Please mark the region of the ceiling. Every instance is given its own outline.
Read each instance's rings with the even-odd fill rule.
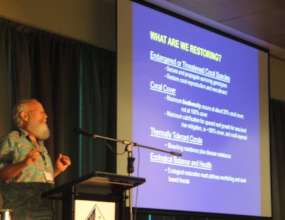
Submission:
[[[164,1],[175,5],[181,8],[185,9],[212,20],[232,28],[266,42],[281,49],[285,50],[285,1],[279,0],[164,0]]]

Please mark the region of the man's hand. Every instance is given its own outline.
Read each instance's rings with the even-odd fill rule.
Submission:
[[[23,161],[13,164],[8,165],[0,169],[0,180],[1,180],[5,182],[9,182],[12,178],[16,177],[21,174],[21,173],[27,166],[32,164],[40,158],[41,152],[39,147],[35,147],[37,148],[34,148],[28,153]]]
[[[56,161],[55,166],[55,177],[64,171],[71,165],[71,161],[69,157],[66,155],[60,154]]]
[[[37,147],[33,149],[29,152],[24,160],[24,162],[26,165],[30,165],[36,161],[40,156],[40,152],[41,152],[39,147]]]

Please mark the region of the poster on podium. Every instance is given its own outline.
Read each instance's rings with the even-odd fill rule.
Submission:
[[[115,203],[113,202],[107,202],[83,200],[76,200],[75,203],[75,220],[115,220]]]

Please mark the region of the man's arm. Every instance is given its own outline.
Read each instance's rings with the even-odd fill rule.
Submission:
[[[56,161],[55,166],[54,177],[56,177],[63,172],[71,165],[71,161],[69,157],[65,155],[61,154],[60,154]]]
[[[40,156],[40,152],[39,148],[34,148],[36,149],[33,149],[29,152],[24,160],[18,163],[6,165],[0,169],[0,180],[4,181],[6,182],[15,177],[16,177],[21,174],[22,171],[29,165],[35,162]]]
[[[13,178],[18,176],[27,165],[26,164],[23,160],[22,162],[21,162],[14,164],[7,165],[4,167],[0,169],[0,180],[6,182]]]

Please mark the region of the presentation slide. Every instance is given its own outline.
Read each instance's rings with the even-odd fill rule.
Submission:
[[[267,89],[267,53],[257,48],[153,9],[132,1],[131,8],[131,97],[131,140],[144,145],[181,153],[181,157],[157,151],[134,148],[135,164],[135,171],[134,176],[146,177],[146,183],[139,187],[138,198],[134,198],[135,206],[139,208],[214,213],[253,216],[270,216],[270,203],[270,179],[268,162],[269,154],[267,100],[268,96]]]

